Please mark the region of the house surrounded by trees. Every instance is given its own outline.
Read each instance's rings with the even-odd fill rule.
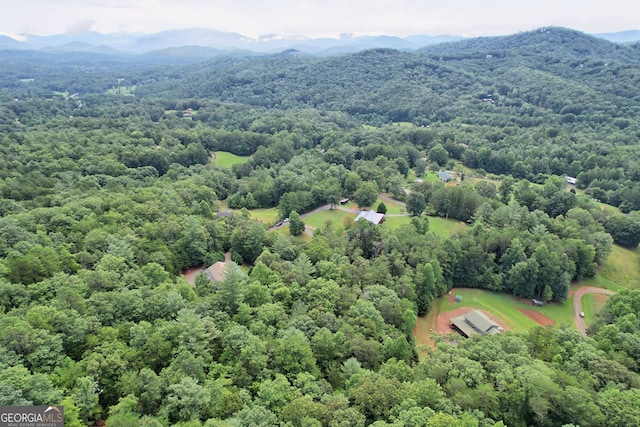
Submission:
[[[227,266],[226,262],[219,261],[204,269],[205,274],[210,281],[219,282],[223,281],[225,278],[225,273]]]

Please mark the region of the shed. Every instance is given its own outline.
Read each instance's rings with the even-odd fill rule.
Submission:
[[[456,303],[457,302],[462,302],[462,296],[460,295],[456,295],[454,299]]]

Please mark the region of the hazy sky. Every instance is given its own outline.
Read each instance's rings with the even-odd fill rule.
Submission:
[[[0,34],[15,35],[23,33],[42,35],[92,31],[103,33],[130,32],[157,32],[162,30],[199,27],[236,32],[252,37],[274,33],[285,35],[322,36],[337,36],[342,33],[353,33],[357,35],[373,35],[450,34],[470,36],[508,34],[551,25],[568,27],[590,33],[611,32],[640,28],[640,1],[625,0],[364,0],[68,0],[15,0],[4,6],[0,18]]]

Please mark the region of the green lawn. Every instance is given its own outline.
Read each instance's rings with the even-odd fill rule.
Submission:
[[[398,203],[391,202],[382,200],[379,197],[372,206],[371,209],[376,210],[378,206],[381,202],[383,202],[387,208],[387,214],[402,214],[406,213],[406,207]]]
[[[607,295],[585,294],[582,298],[582,309],[585,314],[584,322],[587,327],[591,325],[595,319],[595,315],[604,305],[609,296]]]
[[[285,226],[270,232],[276,235],[280,234],[289,237],[293,238],[295,240],[302,242],[310,241],[313,238],[306,233],[301,233],[297,236],[291,236],[290,230],[288,226]]]
[[[461,221],[452,219],[447,219],[439,217],[429,216],[429,229],[433,232],[440,237],[445,238],[457,233],[464,231],[467,227],[467,224]]]
[[[446,238],[456,233],[462,232],[466,230],[467,224],[458,220],[449,219],[449,220],[439,217],[429,216],[429,228],[438,236],[442,238]],[[411,221],[411,217],[407,216],[402,217],[386,217],[385,219],[384,226],[393,230],[398,228],[404,224],[409,224]]]
[[[274,225],[279,219],[279,214],[277,208],[271,208],[267,209],[257,209],[249,210],[250,216],[260,222],[268,226]],[[239,209],[233,212],[240,213]]]
[[[402,217],[385,217],[385,220],[383,224],[385,228],[386,227],[392,230],[398,229],[402,225],[406,224],[410,224],[411,219],[412,218],[408,216],[404,216]]]
[[[331,210],[323,210],[310,215],[303,218],[305,224],[314,228],[325,228],[328,221],[332,222],[334,228],[338,227],[342,228],[344,219],[346,217],[350,217],[355,219],[356,215],[355,214],[337,209]]]
[[[425,176],[422,179],[426,181],[433,182],[440,182],[437,172],[431,171],[427,171]]]
[[[513,330],[528,330],[539,325],[517,308],[535,311],[554,321],[556,325],[568,324],[574,326],[573,297],[562,303],[554,303],[546,304],[541,308],[507,294],[477,289],[455,289],[452,294],[462,296],[462,302],[448,302],[451,298],[447,295],[436,300],[432,309],[436,309],[438,314],[461,307],[469,307],[478,308],[486,311],[509,326]]]
[[[235,164],[240,164],[248,162],[250,158],[249,156],[238,156],[234,154],[220,151],[215,153],[215,165],[222,168],[231,168]]]

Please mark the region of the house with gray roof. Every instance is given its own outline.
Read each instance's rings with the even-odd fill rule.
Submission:
[[[453,179],[453,175],[450,173],[446,171],[442,171],[442,170],[438,172],[438,176],[441,181],[446,182],[447,182]]]
[[[469,337],[476,335],[496,334],[502,332],[502,328],[494,321],[482,312],[478,310],[472,310],[464,315],[450,319],[450,325],[464,336]]]
[[[355,220],[356,222],[360,219],[364,219],[376,225],[381,224],[384,220],[384,214],[378,213],[372,210],[368,210],[370,211],[361,211],[358,215]]]

